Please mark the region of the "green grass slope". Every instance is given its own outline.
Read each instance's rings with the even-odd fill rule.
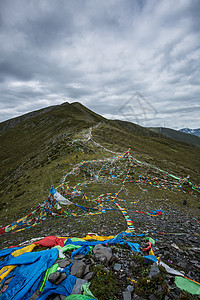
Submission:
[[[117,151],[123,150],[131,148],[133,156],[140,160],[145,162],[150,163],[170,172],[176,174],[181,177],[184,177],[190,174],[193,181],[198,183],[200,178],[199,169],[200,165],[199,158],[200,151],[197,147],[180,142],[170,139],[165,138],[158,135],[154,136],[147,136],[141,135],[136,132],[125,131],[124,128],[120,128],[117,126],[111,126],[108,124],[103,123],[94,131],[94,135],[96,140],[113,149]]]
[[[186,184],[180,189],[175,179],[171,177],[168,173],[184,178],[189,174],[192,183],[198,185],[200,181],[200,149],[192,145],[167,138],[148,129],[129,122],[107,120],[78,103],[65,104],[38,111],[0,124],[2,132],[0,136],[1,178],[0,215],[0,228],[14,222],[30,213],[47,199],[52,185],[61,191],[61,183],[66,197],[74,204],[61,206],[68,212],[60,211],[62,215],[58,216],[58,210],[53,206],[51,215],[45,215],[43,222],[38,219],[43,208],[38,212],[25,219],[25,225],[8,227],[11,231],[0,235],[0,249],[25,242],[29,244],[32,238],[39,238],[50,235],[83,237],[89,232],[93,232],[99,235],[115,235],[127,229],[128,222],[125,217],[133,221],[134,231],[132,237],[123,237],[129,242],[139,243],[141,251],[146,245],[143,234],[156,240],[154,250],[156,256],[160,256],[163,262],[180,271],[184,272],[188,276],[199,282],[198,247],[200,241],[199,220],[199,213],[200,201],[198,192]],[[114,270],[115,261],[108,265],[103,264],[98,261],[91,267],[94,274],[90,287],[95,296],[100,300],[111,299],[123,299],[123,292],[128,285],[134,285],[134,293],[148,300],[153,293],[159,299],[164,299],[165,294],[171,299],[198,299],[176,289],[171,279],[161,267],[160,273],[152,279],[148,277],[151,267],[141,255],[135,255],[126,245],[111,245],[112,250],[116,255],[117,262],[123,265],[119,273]],[[96,214],[91,210],[82,209],[79,205],[91,208],[103,207],[104,213],[99,209]],[[163,214],[156,216],[152,216],[151,210],[162,210]],[[21,226],[29,226],[27,230],[15,232]],[[164,170],[169,173],[161,172],[153,166]],[[117,197],[114,202],[112,196],[117,193]],[[129,156],[126,151],[131,148]],[[125,152],[127,155],[118,155]],[[100,203],[94,200],[99,198]]]
[[[113,120],[112,123],[116,125],[119,128],[123,129],[128,132],[136,135],[157,137],[162,136],[157,133],[155,133],[151,130],[149,130],[149,129],[133,123],[132,122],[117,120]]]
[[[48,195],[51,185],[57,186],[65,173],[72,168],[73,165],[82,161],[114,156],[113,154],[106,151],[100,147],[94,145],[91,141],[86,143],[81,142],[76,142],[75,146],[70,146],[70,141],[81,138],[90,126],[101,123],[98,127],[93,129],[92,137],[96,142],[113,151],[122,153],[130,148],[132,156],[142,161],[149,163],[180,177],[185,177],[190,174],[192,183],[198,184],[200,181],[200,166],[199,157],[200,151],[197,147],[163,137],[145,128],[128,122],[116,121],[110,121],[91,111],[79,103],[74,103],[70,104],[66,103],[39,114],[33,115],[28,118],[19,120],[11,129],[4,122],[3,126],[7,129],[1,133],[0,138],[1,149],[0,153],[1,161],[1,186],[0,209],[0,223],[1,227],[6,225],[29,213],[32,209],[45,200]],[[102,190],[115,189],[115,187],[114,186],[94,186],[94,194],[91,190],[91,197],[100,194]],[[84,224],[80,229],[78,225],[76,230],[82,233],[90,231],[91,222],[87,222],[87,217]],[[163,196],[163,192],[149,190],[149,196],[152,200],[159,197]],[[190,211],[196,215],[199,203],[197,198],[194,198],[194,204]],[[137,187],[131,186],[132,192],[139,197],[144,197],[140,190]],[[179,203],[186,197],[177,194],[176,198]],[[72,185],[77,183],[78,177],[71,181]],[[173,192],[170,197],[170,202],[174,201]],[[116,231],[122,229],[120,221]],[[34,234],[38,234],[40,229],[35,228]],[[108,219],[107,225],[109,229],[110,224]],[[96,220],[102,217],[97,215]],[[33,234],[31,230],[29,234]]]
[[[1,124],[3,132],[1,134],[1,154],[0,152],[2,171],[0,180],[5,180],[15,170],[22,164],[41,151],[50,142],[54,141],[54,139],[64,134],[70,134],[92,125],[105,119],[82,106],[81,104],[77,103],[69,104],[67,103],[44,111],[36,114],[30,115],[26,118],[22,117],[17,118],[16,122],[12,118],[12,122],[9,120]]]

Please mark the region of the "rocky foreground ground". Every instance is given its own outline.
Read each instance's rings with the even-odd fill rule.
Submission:
[[[150,237],[155,240],[155,245],[152,244],[152,249],[156,257],[160,257],[160,260],[165,263],[170,267],[180,272],[185,276],[197,282],[200,282],[200,237],[199,222],[197,218],[187,216],[177,209],[168,209],[166,214],[155,217],[151,216],[129,211],[129,215],[134,222],[135,228],[135,236],[124,237],[124,240],[140,244],[140,252],[134,252],[126,245],[104,245],[105,249],[104,254],[107,253],[108,257],[99,260],[95,254],[93,249],[93,255],[80,256],[76,258],[80,261],[74,268],[80,278],[91,282],[90,291],[99,299],[122,299],[126,300],[133,299],[198,299],[200,296],[196,295],[192,295],[183,290],[179,289],[174,282],[175,276],[167,272],[163,267],[144,259],[144,255],[148,255],[148,251],[141,251],[148,246],[146,237]],[[50,235],[84,237],[84,232],[91,231],[87,218],[74,219],[75,218],[61,219],[50,217],[39,226],[30,229],[28,236],[21,232],[10,235],[3,236],[1,239],[1,248],[22,243],[24,245],[28,244],[27,237],[42,237]],[[106,214],[96,216],[95,222],[92,222],[92,232],[102,236],[115,235],[121,231],[125,225],[124,219],[120,222],[115,222],[116,215],[109,219],[112,225],[108,226]],[[83,232],[82,236],[77,232],[80,232],[80,225]],[[67,258],[71,257],[68,253]]]

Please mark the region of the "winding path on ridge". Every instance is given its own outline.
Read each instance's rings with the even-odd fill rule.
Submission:
[[[196,231],[199,219],[194,217],[190,219],[185,216],[181,215],[181,221],[184,219],[188,225],[192,228],[190,232],[184,232],[185,227],[181,223],[178,231],[174,231],[171,224],[163,230],[156,232],[154,225],[159,219],[157,228],[161,226],[162,221],[169,222],[163,219],[168,217],[168,212],[158,209],[146,211],[141,210],[140,205],[140,200],[136,199],[129,189],[130,184],[138,185],[141,193],[145,196],[146,190],[139,185],[141,184],[153,188],[168,190],[169,189],[180,193],[199,194],[199,187],[194,185],[187,179],[182,179],[157,167],[138,160],[132,156],[130,149],[122,153],[114,152],[94,140],[93,131],[101,125],[101,122],[96,125],[84,130],[75,135],[75,138],[67,143],[66,145],[81,149],[81,145],[88,144],[93,145],[93,147],[102,149],[102,154],[109,153],[108,157],[91,160],[83,160],[75,165],[62,177],[61,182],[56,188],[52,187],[49,195],[45,202],[34,209],[31,213],[15,222],[0,229],[0,234],[6,234],[19,232],[32,227],[39,225],[49,217],[69,218],[69,222],[76,222],[77,218],[86,216],[88,217],[108,213],[115,210],[123,219],[125,230],[114,236],[98,236],[96,232],[87,236],[87,239],[106,240],[110,238],[114,239],[120,236],[129,239],[133,238],[135,243],[137,242],[144,246],[147,240],[155,242],[152,237],[156,240],[156,245],[153,250],[150,241],[148,251],[143,248],[144,251],[143,256],[148,257],[154,261],[162,263],[159,257],[161,253],[168,255],[169,251],[173,253],[174,258],[172,258],[182,264],[180,253],[185,255],[186,251],[181,249],[177,246],[178,240],[185,244],[186,238],[182,239],[182,236],[186,236],[189,242],[191,241],[193,251],[195,251],[194,243],[198,243],[199,234]],[[141,227],[138,229],[135,224],[137,214],[141,215]],[[102,184],[96,191],[97,196],[88,190],[98,184]],[[200,280],[195,269],[196,265],[191,267],[194,273],[193,278]],[[150,224],[151,230],[146,230],[145,225],[150,219],[154,220]],[[109,190],[100,194],[100,187],[105,186]],[[190,263],[189,259],[182,268],[188,269]],[[177,272],[181,277],[183,274],[171,268],[171,272]],[[33,238],[31,241],[26,241],[20,244],[28,244],[33,242]],[[187,191],[182,187],[185,183],[187,187]],[[138,209],[133,210],[133,207],[138,204]],[[194,262],[196,258],[196,254],[192,254]],[[192,277],[188,271],[187,277]],[[176,213],[172,218],[177,219]],[[115,223],[120,222],[116,218]],[[165,256],[163,261],[167,263]],[[166,248],[171,250],[166,252]],[[145,251],[149,254],[145,256]],[[169,259],[168,263],[173,263]],[[146,241],[142,241],[145,237]]]
[[[167,172],[149,164],[142,162],[131,156],[130,149],[121,154],[110,150],[95,141],[92,134],[93,130],[101,125],[101,123],[99,123],[94,126],[83,130],[76,135],[78,138],[68,142],[68,146],[73,146],[81,142],[82,144],[91,143],[96,147],[103,149],[105,151],[115,155],[115,156],[101,159],[82,161],[74,166],[71,171],[67,172],[63,177],[60,185],[52,189],[48,199],[29,214],[13,223],[0,229],[0,234],[18,232],[29,228],[38,225],[45,220],[47,215],[62,217],[78,217],[86,215],[92,215],[104,213],[114,209],[110,207],[104,207],[102,203],[103,200],[115,205],[115,209],[122,213],[125,219],[127,227],[126,230],[129,232],[135,232],[134,222],[128,214],[128,210],[121,203],[125,203],[126,200],[119,199],[119,194],[128,189],[124,186],[127,182],[131,182],[130,172],[135,166],[146,167],[151,167],[155,172],[160,173],[161,178],[157,178],[156,185],[152,184],[151,179],[147,178],[145,182],[159,188],[170,188],[182,192],[181,185],[184,181],[184,180]],[[120,186],[116,192],[108,192],[100,195],[94,199],[88,199],[87,195],[81,190],[81,188],[94,183],[104,183],[109,181]],[[145,215],[158,217],[164,213],[162,210],[156,210],[148,212],[134,210],[136,211],[130,210],[136,213],[141,213]],[[81,174],[83,176],[82,180],[71,187],[69,185],[68,177],[72,176],[74,177]],[[73,204],[77,208],[82,210],[83,214],[70,212],[65,207]],[[195,187],[192,183],[187,181],[191,191],[199,193],[199,187]],[[74,203],[72,199],[77,196],[82,196],[83,204]],[[97,205],[92,207],[84,206],[88,202]],[[85,180],[85,173],[90,174],[89,180]],[[144,181],[141,174],[139,175],[140,181]],[[171,180],[166,179],[167,175]],[[56,192],[59,196],[55,197]],[[199,223],[199,222],[195,217],[194,219]]]

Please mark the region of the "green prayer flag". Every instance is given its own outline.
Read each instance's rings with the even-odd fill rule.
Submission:
[[[182,290],[184,290],[194,295],[200,295],[200,284],[197,283],[188,279],[183,277],[175,276],[175,283],[178,288]]]
[[[145,237],[147,238],[143,238],[149,241],[150,242],[152,242],[150,243],[154,245],[155,244],[155,240],[150,237]]]

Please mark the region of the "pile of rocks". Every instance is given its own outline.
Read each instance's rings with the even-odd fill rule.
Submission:
[[[73,259],[67,257],[63,259],[59,259],[57,262],[61,270],[71,264],[71,269],[70,274],[75,276],[78,278],[76,284],[73,289],[72,294],[81,294],[81,287],[84,283],[93,281],[95,276],[95,265],[100,263],[107,273],[112,273],[119,288],[118,293],[115,299],[131,300],[132,299],[138,300],[147,299],[151,300],[162,299],[166,300],[171,299],[180,299],[185,295],[184,292],[177,288],[174,282],[174,276],[169,274],[156,264],[153,264],[145,260],[142,252],[138,255],[122,245],[113,245],[110,247],[106,247],[98,243],[93,249],[93,254],[89,255],[85,255],[79,254],[73,257]],[[55,284],[59,284],[66,277],[57,271],[49,276],[48,280]],[[161,251],[159,252],[166,251],[171,254],[171,249],[179,250],[177,245],[173,244],[168,248],[167,246],[166,248],[158,244],[155,249]],[[200,299],[198,296],[191,296],[186,292],[188,299]],[[61,295],[59,299],[65,299]],[[102,299],[106,299],[103,295]],[[55,300],[59,298],[51,298]],[[192,271],[188,271],[192,274]]]

